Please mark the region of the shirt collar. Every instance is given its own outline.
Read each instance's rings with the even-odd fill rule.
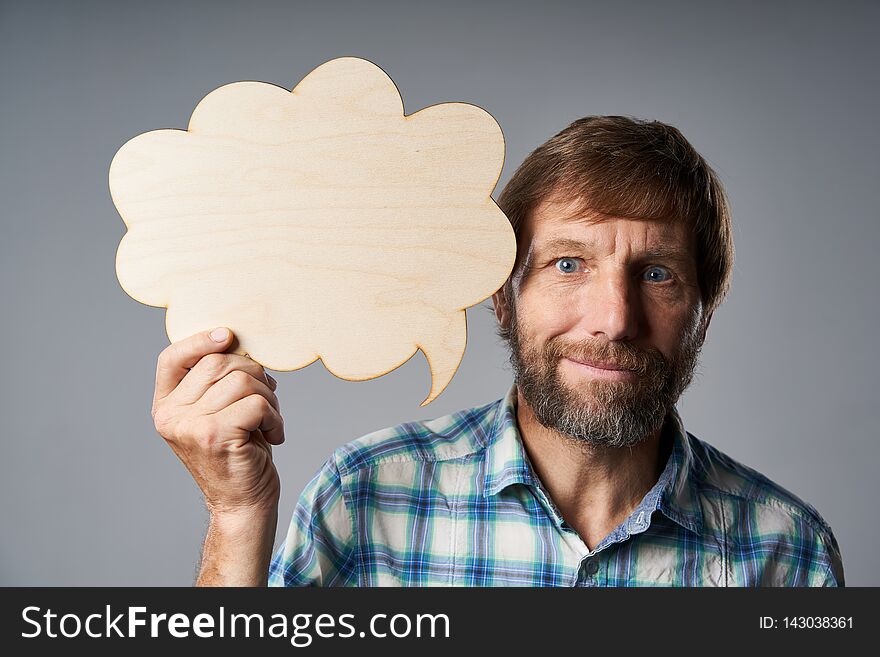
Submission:
[[[702,531],[702,514],[695,489],[693,452],[690,440],[677,409],[673,407],[667,415],[664,428],[672,438],[672,448],[665,467],[656,484],[646,495],[634,513],[647,510],[649,514],[657,509],[679,525],[698,533]],[[496,403],[496,412],[486,447],[484,490],[485,496],[493,496],[508,486],[519,483],[538,488],[538,481],[524,450],[516,418],[517,389],[514,383],[503,398]]]
[[[526,459],[516,419],[517,388],[514,383],[503,398],[497,403],[494,423],[488,437],[485,468],[484,491],[485,496],[492,496],[509,486],[517,483],[536,485],[536,476]]]

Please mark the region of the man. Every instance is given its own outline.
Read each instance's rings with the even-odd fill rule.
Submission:
[[[284,440],[274,381],[250,358],[220,354],[230,343],[230,332],[203,333],[171,346],[160,356],[154,412],[157,427],[191,471],[204,493],[211,515],[198,584],[342,585],[595,586],[840,586],[845,582],[838,546],[830,528],[810,505],[687,432],[674,404],[690,382],[712,315],[728,289],[734,251],[727,203],[717,176],[677,130],[665,124],[618,117],[588,117],[576,121],[530,154],[502,192],[498,201],[517,233],[518,257],[511,277],[492,298],[501,336],[509,343],[515,383],[501,400],[428,421],[407,423],[364,436],[337,449],[302,493],[284,542],[272,556],[279,490],[270,447]]]

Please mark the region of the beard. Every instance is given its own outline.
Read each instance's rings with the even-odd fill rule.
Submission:
[[[520,392],[541,424],[576,442],[580,446],[621,448],[634,446],[647,438],[662,426],[666,415],[692,380],[704,337],[703,323],[700,313],[692,319],[679,338],[679,347],[673,357],[668,359],[658,349],[641,347],[629,342],[598,340],[571,341],[559,336],[550,340],[540,349],[533,345],[526,331],[517,321],[516,312],[513,306],[510,327],[500,333],[508,341],[515,382]],[[569,386],[560,375],[560,361],[566,357],[581,361],[613,363],[618,367],[632,370],[636,375],[635,380],[609,380],[599,379],[581,380]]]

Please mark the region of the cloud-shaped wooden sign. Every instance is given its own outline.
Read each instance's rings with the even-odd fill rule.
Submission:
[[[469,103],[441,103],[405,116],[401,96],[392,80],[379,67],[363,59],[348,57],[329,61],[314,70],[291,91],[265,82],[247,81],[225,85],[208,94],[195,108],[187,130],[161,129],[136,136],[121,147],[111,162],[109,181],[112,198],[128,230],[118,247],[116,266],[119,283],[130,296],[147,305],[167,308],[166,329],[171,342],[215,326],[228,326],[237,335],[236,353],[246,354],[265,367],[281,371],[297,370],[320,358],[331,373],[346,380],[369,380],[397,368],[421,348],[431,368],[432,386],[423,406],[443,392],[459,366],[466,344],[466,309],[484,300],[501,287],[512,269],[517,247],[511,225],[491,197],[502,168],[505,141],[493,116]]]

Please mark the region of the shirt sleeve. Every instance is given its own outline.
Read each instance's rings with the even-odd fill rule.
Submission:
[[[841,555],[837,541],[830,527],[826,523],[823,527],[820,540],[823,552],[826,558],[827,567],[824,572],[810,585],[828,587],[845,587],[845,579],[843,565]]]
[[[294,510],[285,540],[274,554],[270,564],[268,586],[354,586],[358,584],[351,515],[345,504],[341,479],[335,459],[332,455],[304,489]]]

